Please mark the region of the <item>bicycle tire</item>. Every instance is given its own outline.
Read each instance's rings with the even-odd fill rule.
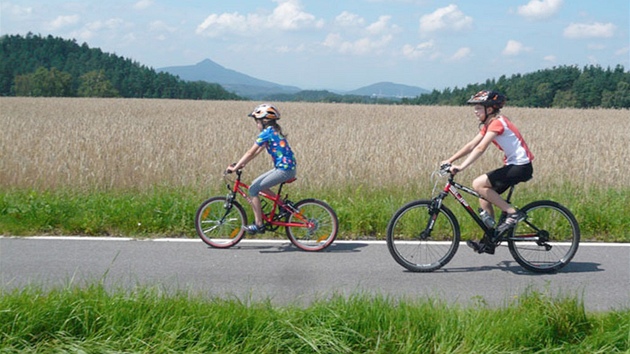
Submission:
[[[518,223],[508,234],[508,247],[512,256],[523,268],[536,273],[553,273],[566,266],[575,255],[578,249],[580,240],[580,230],[577,220],[570,210],[559,203],[547,200],[543,200],[530,203],[520,209],[527,214],[527,219]]]
[[[290,214],[287,218],[287,222],[292,223],[303,223],[304,218],[314,226],[310,227],[306,227],[286,226],[286,234],[292,244],[304,251],[316,252],[325,249],[333,243],[337,236],[339,224],[337,216],[333,208],[325,202],[315,199],[305,199],[293,204],[299,213]]]
[[[388,223],[386,241],[390,253],[397,263],[412,272],[432,272],[446,265],[453,257],[458,250],[460,239],[460,228],[457,220],[453,213],[445,205],[440,206],[430,235],[426,235],[426,230],[432,216],[430,210],[434,209],[432,200],[418,200],[409,203],[400,208],[392,217]]]
[[[215,248],[228,248],[233,246],[240,242],[244,235],[245,231],[243,225],[247,225],[247,216],[245,211],[241,205],[236,201],[232,201],[230,209],[226,209],[227,197],[218,196],[209,199],[203,202],[198,209],[195,216],[195,224],[197,233],[203,242]]]

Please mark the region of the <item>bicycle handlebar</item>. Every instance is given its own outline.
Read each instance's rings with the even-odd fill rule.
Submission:
[[[227,174],[231,174],[232,172],[226,169],[223,174],[225,177]],[[242,173],[242,169],[240,169],[238,170],[234,171],[239,175]],[[233,163],[231,164],[230,165],[231,167],[236,166],[237,163]]]
[[[438,172],[441,176],[451,175],[449,176],[452,178],[454,177],[456,173],[460,171],[459,169],[455,169],[455,172],[453,172],[452,164],[448,163],[441,164]]]
[[[450,174],[452,177],[452,173],[451,170],[452,164],[448,163],[443,163],[445,164],[440,165],[438,173],[442,176],[447,176],[445,175]]]

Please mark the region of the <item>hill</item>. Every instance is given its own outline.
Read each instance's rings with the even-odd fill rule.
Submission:
[[[200,81],[194,82],[185,81],[167,73],[158,73],[154,70],[131,60],[104,52],[97,48],[90,48],[86,43],[79,45],[73,40],[67,40],[51,36],[44,37],[30,33],[23,37],[19,35],[5,35],[0,38],[0,95],[6,96],[89,97],[161,98],[192,99],[224,99],[237,100],[242,98],[226,90],[217,84]]]
[[[291,94],[299,92],[301,88],[290,86],[286,86],[271,82],[258,79],[247,75],[224,67],[209,59],[206,59],[194,65],[165,67],[156,69],[159,72],[164,72],[175,75],[184,80],[191,81],[202,81],[220,84],[224,88],[237,94],[237,95],[254,99],[259,99],[272,94]]]
[[[346,94],[384,98],[398,98],[398,99],[415,97],[431,92],[422,88],[389,82],[381,82],[363,87],[352,91],[346,92]]]
[[[206,59],[194,65],[165,67],[156,70],[175,75],[184,80],[193,81],[203,81],[216,83],[240,96],[247,97],[251,99],[262,99],[281,98],[285,100],[303,100],[307,97],[314,98],[349,95],[354,97],[359,96],[366,96],[372,98],[379,98],[397,100],[405,97],[409,98],[430,92],[422,88],[387,82],[382,82],[359,88],[353,91],[332,93],[328,91],[317,91],[309,90],[303,91],[297,87],[283,85],[258,79],[242,73],[224,67],[209,59]]]

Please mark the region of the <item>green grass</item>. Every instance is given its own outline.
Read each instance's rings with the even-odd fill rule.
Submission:
[[[45,191],[5,189],[0,190],[0,235],[68,235],[150,237],[196,237],[193,221],[196,209],[203,200],[212,195],[225,195],[224,191],[200,192],[191,188],[175,188],[164,187],[146,191],[88,191],[66,190]],[[600,190],[578,191],[569,185],[545,190],[516,190],[514,205],[520,206],[538,199],[550,199],[560,202],[573,211],[580,225],[583,241],[630,242],[630,190]],[[368,190],[361,186],[333,190],[292,193],[290,198],[295,201],[303,198],[316,196],[332,205],[339,217],[341,234],[340,239],[365,238],[384,239],[388,221],[395,211],[404,204],[412,200],[431,198],[430,193],[420,188]],[[478,228],[460,206],[450,197],[445,203],[456,214],[461,226],[463,239],[480,237]],[[474,198],[466,196],[475,209],[477,202]],[[241,200],[248,211],[250,206]]]
[[[44,291],[40,288],[32,287],[0,293],[0,353],[48,352],[207,353],[537,353],[613,353],[630,351],[630,310],[624,310],[602,313],[587,313],[581,301],[575,297],[550,296],[539,292],[528,292],[501,308],[490,309],[480,300],[476,306],[462,307],[430,299],[414,300],[358,295],[348,297],[338,296],[317,300],[307,306],[274,306],[268,301],[253,303],[232,299],[209,298],[184,292],[168,293],[153,287],[144,287],[131,290],[107,290],[99,284],[82,287],[71,286]]]

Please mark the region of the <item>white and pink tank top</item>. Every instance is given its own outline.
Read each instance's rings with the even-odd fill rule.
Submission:
[[[519,131],[507,117],[500,115],[487,126],[482,126],[481,134],[485,135],[487,131],[495,132],[497,135],[493,141],[494,144],[505,154],[504,159],[504,164],[509,165],[523,165],[533,161],[534,157]]]

